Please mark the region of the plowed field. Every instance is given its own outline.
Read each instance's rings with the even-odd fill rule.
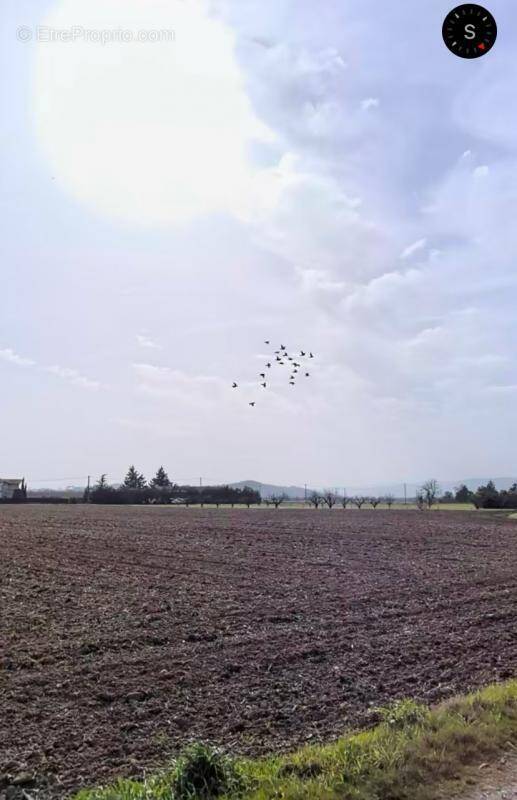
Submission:
[[[371,707],[408,695],[430,702],[495,679],[517,675],[517,524],[476,513],[348,510],[207,510],[128,507],[48,506],[0,506],[0,795],[2,776],[25,772],[36,775],[34,796],[58,798],[81,786],[105,782],[117,775],[140,775],[162,763],[190,738],[220,743],[234,752],[257,754],[339,736],[346,728],[369,723]]]

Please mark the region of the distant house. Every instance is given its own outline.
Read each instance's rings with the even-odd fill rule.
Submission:
[[[12,500],[18,492],[24,489],[24,478],[12,479],[8,479],[0,478],[0,500]]]

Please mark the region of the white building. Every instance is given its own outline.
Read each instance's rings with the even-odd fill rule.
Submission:
[[[0,478],[0,500],[8,500],[13,498],[15,491],[22,487],[23,480],[22,478],[16,479],[6,479]]]

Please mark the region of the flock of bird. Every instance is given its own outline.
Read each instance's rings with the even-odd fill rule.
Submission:
[[[289,353],[285,345],[280,344],[279,349],[274,351],[275,358],[267,361],[265,365],[266,370],[270,370],[277,366],[290,366],[289,386],[295,386],[298,377],[310,378],[310,374],[307,370],[307,361],[315,357],[312,352],[301,350],[299,355],[294,356]],[[259,383],[261,387],[265,389],[268,387],[269,373],[262,372],[258,374],[260,379]],[[232,389],[239,389],[239,384],[234,381],[232,385]],[[257,401],[251,401],[248,406],[255,407]],[[270,340],[265,340],[264,344],[271,346]]]

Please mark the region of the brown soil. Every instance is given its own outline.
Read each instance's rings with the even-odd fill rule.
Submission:
[[[494,762],[488,763],[484,762],[470,770],[466,783],[471,786],[460,794],[454,795],[454,800],[517,800],[517,758],[514,750],[509,754],[505,754]],[[451,800],[450,795],[442,800]]]
[[[35,776],[31,796],[60,797],[81,786],[107,782],[118,775],[139,775],[162,764],[180,745],[193,738],[218,743],[236,753],[259,754],[335,737],[348,728],[372,721],[371,708],[408,695],[430,702],[490,681],[517,675],[517,528],[514,523],[476,513],[345,510],[207,510],[122,507],[46,506],[0,506],[0,605],[0,789],[23,771]]]

